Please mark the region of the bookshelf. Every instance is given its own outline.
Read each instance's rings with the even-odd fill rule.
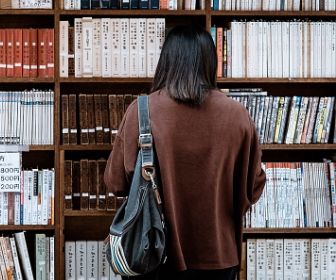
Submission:
[[[55,0],[53,10],[0,10],[0,28],[20,28],[39,27],[54,28],[55,56],[55,78],[0,78],[0,90],[19,90],[37,88],[54,90],[54,145],[31,145],[28,152],[23,152],[23,167],[29,167],[34,166],[55,168],[55,224],[48,226],[0,226],[0,232],[12,232],[24,230],[28,232],[44,232],[55,235],[55,279],[64,279],[64,250],[65,240],[86,239],[102,240],[106,237],[110,223],[115,211],[81,210],[64,210],[64,160],[69,159],[78,160],[82,158],[95,159],[102,157],[107,158],[113,146],[113,144],[63,145],[61,141],[61,95],[66,94],[74,94],[100,92],[133,93],[139,93],[148,92],[152,78],[61,78],[59,74],[59,20],[68,20],[72,22],[77,17],[91,16],[95,18],[102,17],[165,17],[167,28],[176,24],[196,22],[202,25],[209,30],[212,25],[227,25],[232,19],[259,18],[267,20],[277,19],[282,20],[299,19],[326,20],[335,20],[336,12],[326,11],[315,12],[311,11],[290,12],[286,11],[212,11],[210,5],[210,1],[206,0],[206,10],[187,11],[183,10],[174,11],[160,10],[62,10],[60,0]],[[218,84],[219,88],[252,87],[261,87],[267,90],[270,95],[285,94],[290,96],[296,94],[300,90],[304,90],[305,95],[310,96],[335,95],[336,85],[336,78],[218,78]],[[262,144],[264,158],[270,161],[306,161],[320,161],[325,157],[335,160],[336,152],[336,144]],[[266,229],[248,228],[243,231],[244,238],[264,238],[278,236],[284,237],[288,236],[302,238],[312,236],[329,238],[336,235],[336,228],[298,228]]]

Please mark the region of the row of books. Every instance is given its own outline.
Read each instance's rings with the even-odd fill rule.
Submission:
[[[336,195],[335,162],[326,161],[322,163],[312,162],[291,162],[265,163],[263,167],[266,173],[266,186],[259,201],[250,208],[245,217],[245,226],[249,228],[278,228],[311,227],[336,227]]]
[[[0,9],[52,9],[52,0],[0,0]]]
[[[6,280],[15,279],[21,280],[24,279],[49,280],[55,280],[55,272],[54,268],[55,262],[55,241],[53,236],[48,237],[44,234],[35,234],[35,273],[34,275],[32,264],[28,250],[26,238],[24,232],[18,232],[13,234],[13,236],[8,237],[0,236],[0,279]]]
[[[54,29],[42,28],[44,29],[0,29],[0,77],[32,77],[49,78],[54,77]]]
[[[218,59],[218,69],[217,76],[222,77],[243,78],[241,77],[262,78],[295,78],[336,77],[336,22],[324,22],[318,21],[314,22],[294,20],[295,21],[268,21],[258,20],[256,21],[233,21],[230,28],[217,27],[213,26],[211,29],[211,33],[216,44]]]
[[[64,0],[63,6],[65,10],[70,10],[93,9],[143,9],[180,10],[189,10],[204,9],[205,5],[205,0]]]
[[[25,91],[16,91],[14,92],[0,91],[0,144],[9,144],[42,145],[53,144],[54,102],[54,92],[50,90],[27,90]]]
[[[262,0],[212,0],[212,10],[220,10],[253,11],[335,11],[336,7],[335,1],[327,0],[322,1],[318,0]]]
[[[125,94],[127,95],[101,94],[79,94],[78,96],[74,94],[68,95],[64,94],[61,97],[61,109],[62,113],[61,118],[62,140],[62,144],[104,144],[113,143],[120,123],[127,108],[133,100],[137,98],[137,95]]]
[[[106,246],[103,241],[89,240],[78,240],[74,241],[65,241],[65,280],[87,279],[104,280],[121,280],[121,276],[114,273],[110,267],[106,258]]]
[[[106,159],[91,160],[87,159],[82,159],[78,161],[68,160],[64,160],[64,205],[65,209],[82,210],[96,209],[101,210],[108,210],[112,211],[118,209],[124,198],[117,198],[112,193],[107,190],[104,181],[104,173],[106,165]]]
[[[247,275],[247,280],[276,279],[292,279],[305,280],[336,279],[336,239],[247,239],[246,249]]]
[[[287,96],[267,96],[267,92],[260,89],[255,88],[253,89],[223,89],[222,91],[226,92],[228,96],[243,104],[249,112],[252,119],[255,123],[256,128],[259,137],[260,143],[265,144],[273,143],[282,144],[287,144],[336,143],[336,126],[332,128],[335,118],[335,97],[319,97],[295,96],[291,97]],[[330,139],[334,133],[334,139]]]
[[[54,169],[33,169],[31,170],[22,170],[20,173],[20,192],[10,192],[6,193],[2,192],[0,194],[0,225],[54,225],[54,210],[55,188],[55,178]]]
[[[69,27],[69,21],[60,21],[60,77],[67,77],[74,72],[75,77],[153,77],[160,54],[165,36],[165,18],[98,18],[84,17],[84,18],[74,18],[74,27]]]

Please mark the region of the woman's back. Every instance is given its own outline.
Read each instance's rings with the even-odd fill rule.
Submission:
[[[238,102],[234,101],[218,91],[212,90],[207,95],[203,103],[197,107],[176,102],[163,91],[155,92],[150,95],[149,102],[151,124],[155,147],[160,167],[164,204],[164,210],[169,228],[169,248],[168,253],[169,263],[179,270],[190,269],[218,269],[238,265],[238,256],[237,245],[240,241],[241,219],[243,212],[253,199],[250,195],[258,197],[262,189],[263,184],[255,185],[251,173],[251,164],[255,165],[252,174],[261,173],[255,169],[260,165],[260,156],[256,141],[255,130],[246,110]],[[132,174],[136,157],[138,133],[137,107],[134,102],[128,109],[121,128],[120,137],[123,148],[115,152],[124,157],[124,162],[127,173]],[[109,178],[115,192],[118,186],[114,184],[115,178]],[[246,183],[250,188],[246,189]]]

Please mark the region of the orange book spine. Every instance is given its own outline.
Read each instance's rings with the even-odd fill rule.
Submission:
[[[29,77],[30,65],[30,33],[29,29],[23,29],[22,34],[22,38],[23,43],[22,48],[23,48],[22,53],[22,65],[23,63],[22,76],[25,77]]]
[[[160,0],[160,10],[167,10],[168,8],[168,0]]]
[[[48,32],[48,36],[47,55],[47,76],[50,78],[54,77],[54,29],[49,29]]]
[[[6,51],[7,57],[6,72],[6,76],[9,77],[14,77],[14,30],[12,29],[7,29],[6,32],[6,37],[7,47]]]
[[[223,29],[222,27],[218,27],[216,32],[217,32],[216,40],[217,54],[218,65],[217,68],[217,77],[222,77],[223,75]]]
[[[6,77],[6,30],[4,29],[0,29],[0,77]]]
[[[30,65],[29,76],[33,78],[36,77],[37,77],[37,66],[38,64],[37,57],[38,51],[37,53],[38,48],[37,35],[37,29],[30,29]]]
[[[14,32],[14,40],[15,44],[14,49],[14,76],[17,77],[22,77],[22,50],[23,52],[22,43],[22,29],[15,29]]]
[[[47,62],[46,64],[47,56],[47,49],[48,37],[48,33],[47,29],[38,29],[38,53],[37,57],[38,65],[38,77],[44,78],[47,77]]]

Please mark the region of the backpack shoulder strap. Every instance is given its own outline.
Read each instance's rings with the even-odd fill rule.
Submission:
[[[137,97],[138,105],[138,111],[139,133],[139,137],[138,141],[139,147],[141,151],[141,155],[142,169],[145,170],[150,170],[154,171],[154,158],[153,141],[153,137],[151,131],[151,127],[149,113],[148,100],[148,96],[142,95]],[[149,179],[148,176],[145,177],[143,172],[143,176],[147,180]]]

